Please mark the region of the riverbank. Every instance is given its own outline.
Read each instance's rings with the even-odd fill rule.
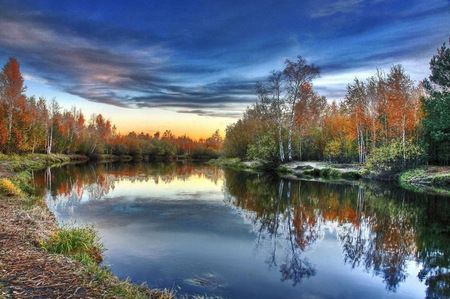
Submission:
[[[219,158],[208,161],[209,164],[232,168],[247,171],[266,171],[276,173],[280,176],[294,179],[299,178],[308,178],[317,177],[330,178],[357,179],[362,177],[363,170],[360,166],[351,164],[332,164],[324,162],[312,161],[294,161],[278,165],[266,164],[259,161],[241,161],[236,158]]]
[[[236,158],[219,158],[208,161],[209,164],[232,168],[247,171],[257,172],[258,171],[269,171],[273,173],[277,173],[280,177],[284,177],[292,179],[308,178],[340,179],[353,180],[362,178],[372,180],[395,181],[399,183],[404,188],[420,192],[424,192],[446,194],[450,194],[450,167],[446,166],[424,166],[420,168],[406,171],[401,173],[375,173],[360,165],[354,164],[335,164],[317,161],[294,161],[275,166],[265,164],[259,161],[242,161]]]
[[[438,166],[424,166],[424,167],[403,172],[399,178],[399,182],[401,186],[407,189],[416,191],[421,192],[426,192],[450,194],[450,167]]]
[[[55,217],[49,210],[43,199],[33,196],[30,181],[31,175],[30,171],[67,163],[85,161],[81,156],[47,155],[7,156],[0,154],[0,298],[174,298],[173,293],[166,290],[151,290],[144,285],[140,286],[132,284],[128,281],[119,280],[108,268],[100,265],[101,257],[101,244],[95,243],[99,240],[93,233],[93,229],[85,228],[88,240],[80,240],[76,238],[80,230],[62,229],[58,227]],[[81,251],[85,244],[90,244],[89,252]],[[52,252],[65,252],[65,254],[51,253]]]

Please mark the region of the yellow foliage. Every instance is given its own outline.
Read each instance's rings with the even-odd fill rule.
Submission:
[[[4,179],[0,179],[0,193],[5,195],[8,196],[16,196],[20,195],[20,191],[18,187],[16,187],[14,183],[12,183],[9,179],[3,178]]]

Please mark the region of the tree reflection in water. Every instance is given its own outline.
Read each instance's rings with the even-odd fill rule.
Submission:
[[[428,285],[427,294],[429,298],[449,297],[449,277],[449,207],[448,198],[413,193],[391,186],[377,184],[359,183],[355,185],[344,183],[293,181],[259,176],[230,170],[225,172],[225,194],[226,200],[242,210],[246,218],[250,220],[258,236],[257,248],[263,243],[270,244],[267,262],[270,268],[278,265],[282,280],[291,280],[294,286],[303,279],[317,274],[314,267],[307,261],[302,253],[324,236],[326,230],[335,228],[344,256],[343,261],[353,268],[362,267],[378,276],[382,277],[387,289],[394,292],[407,277],[407,261],[415,260],[423,265],[418,277]],[[277,248],[288,248],[282,262],[278,261]]]
[[[88,200],[100,200],[112,190],[114,189],[117,182],[126,181],[131,183],[138,182],[147,182],[151,181],[157,184],[163,183],[168,184],[175,180],[186,180],[193,176],[203,177],[217,184],[222,179],[223,173],[217,166],[199,165],[187,163],[103,163],[99,164],[91,164],[67,165],[56,168],[46,169],[44,173],[37,172],[33,177],[33,185],[38,195],[44,196],[48,190],[54,199],[59,200],[65,199],[69,203],[79,202],[86,191]]]
[[[343,262],[353,268],[360,267],[382,278],[388,290],[395,292],[407,276],[407,262],[413,260],[421,264],[421,269],[417,276],[428,285],[427,298],[450,297],[450,277],[449,273],[450,249],[450,199],[445,197],[414,193],[392,186],[364,183],[353,184],[336,182],[294,181],[230,170],[223,171],[213,166],[183,163],[137,164],[114,163],[109,164],[66,166],[45,171],[34,176],[34,185],[37,193],[44,195],[49,191],[54,199],[67,198],[67,204],[80,201],[84,196],[91,200],[100,200],[113,189],[119,181],[160,183],[168,184],[175,180],[186,180],[193,176],[204,177],[217,184],[223,180],[225,201],[242,212],[243,218],[251,223],[257,235],[256,250],[268,248],[266,263],[280,271],[282,281],[291,281],[294,286],[306,278],[316,275],[316,269],[305,257],[305,251],[324,237],[327,231],[334,232],[343,252]]]

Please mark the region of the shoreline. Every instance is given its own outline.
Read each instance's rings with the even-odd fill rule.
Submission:
[[[136,285],[127,280],[121,280],[114,275],[108,267],[98,263],[84,263],[71,254],[52,253],[44,247],[52,238],[70,230],[58,227],[57,220],[48,208],[43,199],[32,195],[32,189],[30,183],[31,171],[51,167],[60,166],[68,163],[89,161],[79,156],[55,155],[44,155],[35,154],[24,156],[9,156],[1,155],[0,160],[0,298],[24,298],[33,297],[46,298],[50,297],[75,298],[174,298],[174,292],[166,290],[153,290],[144,285]]]
[[[24,156],[10,156],[0,155],[0,298],[31,297],[47,297],[98,298],[175,298],[175,293],[167,290],[151,290],[145,285],[140,286],[117,278],[106,266],[84,264],[70,255],[50,253],[44,246],[51,238],[64,230],[58,226],[55,216],[49,210],[43,199],[32,195],[32,189],[30,183],[31,171],[51,167],[55,167],[70,163],[84,163],[89,160],[86,156],[50,155],[33,154]],[[361,178],[375,179],[364,168],[350,164],[342,165],[320,162],[290,162],[274,168],[267,168],[260,162],[254,161],[242,162],[236,159],[223,159],[209,160],[209,163],[245,171],[261,172],[263,170],[271,170],[281,177],[296,179],[319,177],[329,179],[355,180]],[[450,183],[450,167],[429,166],[405,172],[400,176],[400,185],[405,188],[411,187],[413,191],[450,194],[448,190]],[[4,184],[11,181],[11,185]]]
[[[362,179],[377,181],[388,181],[397,183],[402,187],[411,191],[450,195],[450,166],[423,166],[398,173],[375,173],[359,164],[335,164],[326,162],[314,161],[293,161],[277,165],[264,164],[260,161],[241,161],[236,158],[219,158],[208,161],[208,164],[231,168],[243,171],[258,172],[267,172],[274,173],[280,177],[292,179],[310,179],[317,178],[352,181]]]

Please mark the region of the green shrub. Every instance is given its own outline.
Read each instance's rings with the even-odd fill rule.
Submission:
[[[374,149],[368,157],[367,162],[367,167],[371,170],[379,172],[400,172],[404,170],[416,167],[419,165],[423,164],[426,158],[426,154],[422,148],[410,142],[407,142],[404,147],[402,143],[403,142],[395,141],[375,149]]]
[[[247,155],[247,159],[252,160],[274,161],[278,160],[278,156],[276,143],[274,139],[267,135],[263,135],[257,140],[256,144],[252,144],[248,146]]]
[[[104,250],[104,248],[100,241],[96,231],[91,227],[82,227],[78,228],[64,228],[60,230],[47,241],[43,241],[42,246],[47,252],[62,254],[73,257],[75,259],[86,265],[92,265],[99,264],[102,260],[101,254]]]
[[[332,178],[340,178],[341,176],[341,171],[331,168],[324,168],[319,171],[321,177]]]
[[[283,174],[292,174],[294,172],[293,169],[287,167],[283,165],[279,165],[276,170],[278,172],[276,173]]]

